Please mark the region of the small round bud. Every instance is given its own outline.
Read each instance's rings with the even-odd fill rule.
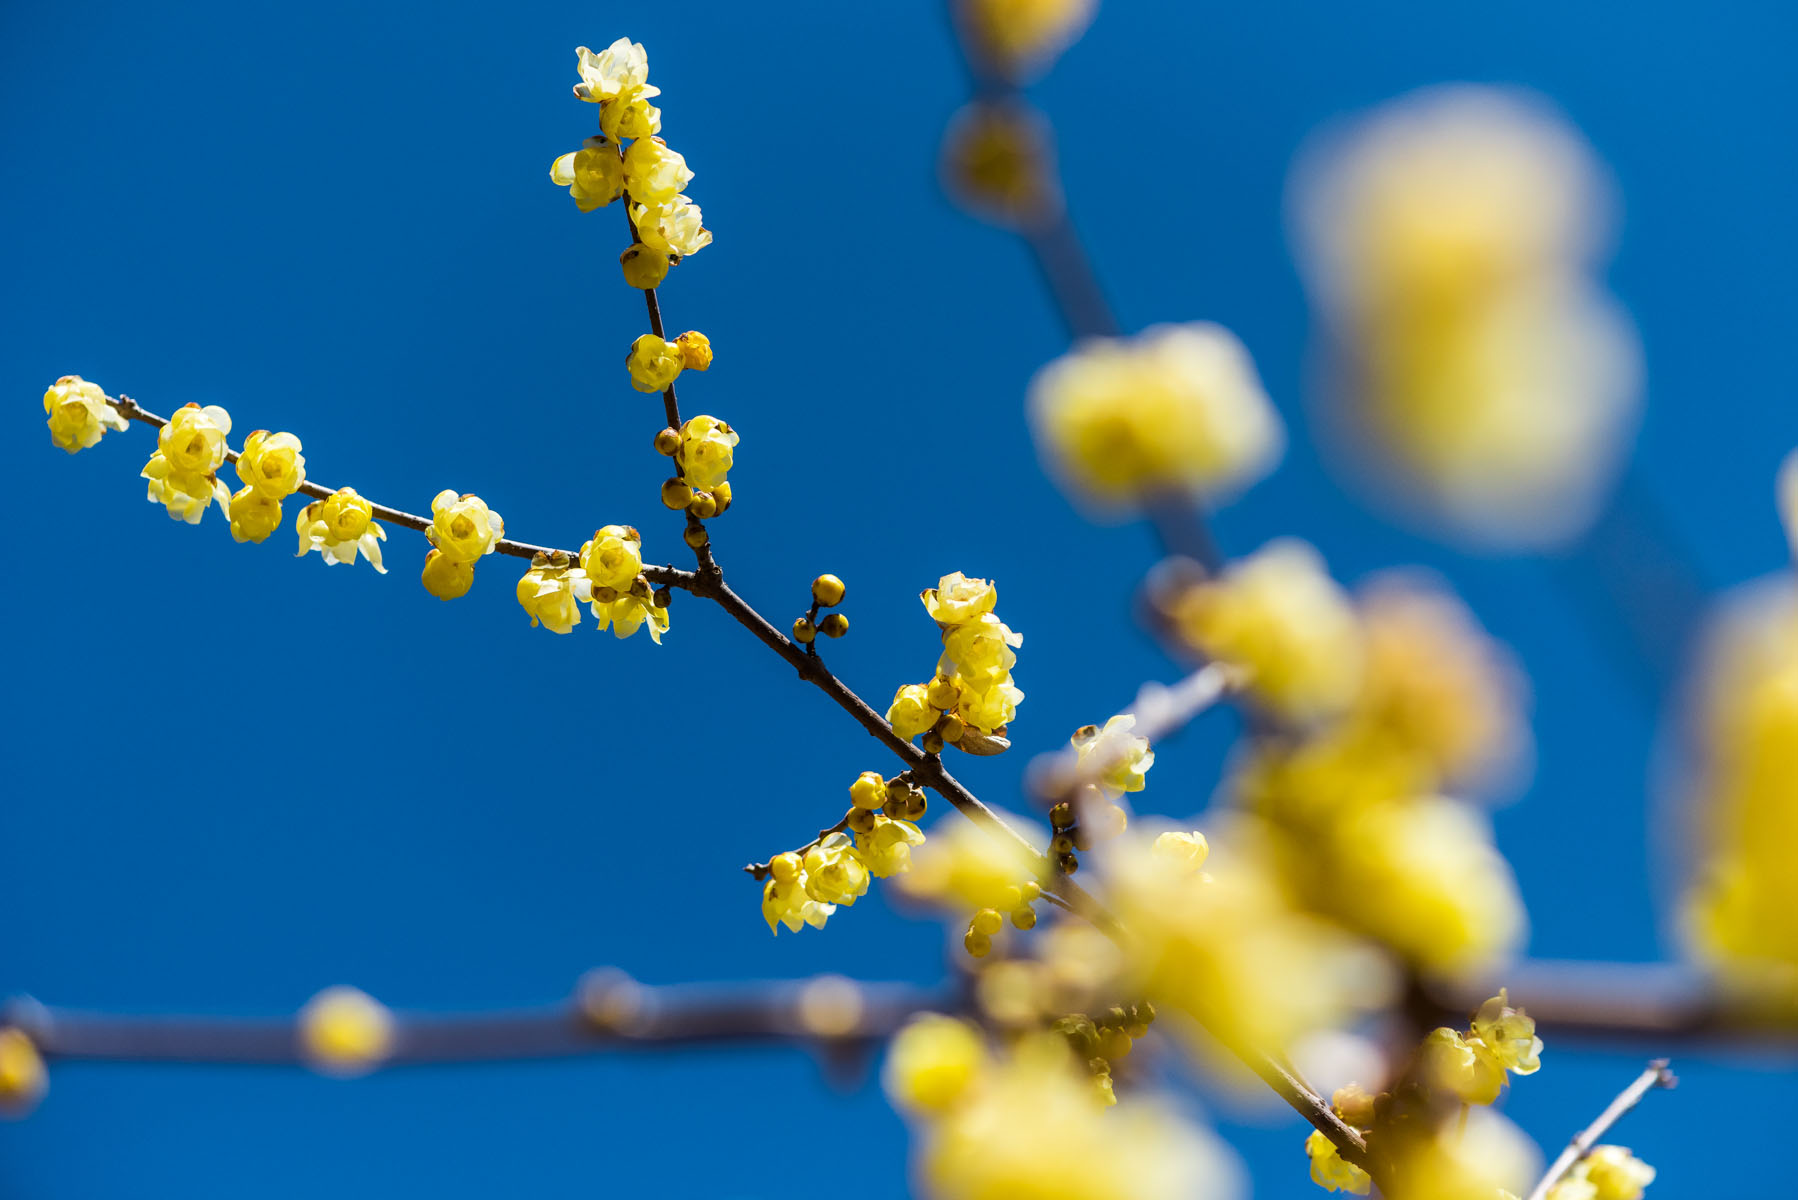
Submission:
[[[1071,833],[1064,831],[1054,835],[1050,843],[1050,852],[1057,855],[1065,855],[1070,854],[1076,849],[1075,840]]]
[[[970,927],[964,938],[964,947],[970,955],[976,958],[984,957],[992,950],[992,942],[990,936],[982,934]]]
[[[998,906],[1009,910],[1017,908],[1023,904],[1022,892],[1020,888],[1015,886],[1007,886],[999,891],[1000,900]]]
[[[1037,922],[1037,916],[1033,909],[1027,906],[1022,906],[1011,911],[1010,917],[1014,927],[1020,930],[1028,930],[1033,928]]]
[[[792,638],[798,643],[808,645],[812,643],[817,635],[817,629],[811,620],[802,616],[794,621],[792,628]]]
[[[1040,884],[1033,880],[1024,882],[1020,888],[1024,902],[1033,903],[1041,897],[1042,891]]]
[[[842,580],[833,574],[823,574],[814,579],[811,586],[811,593],[815,601],[822,607],[833,607],[843,602],[846,592],[846,587]]]
[[[931,706],[945,712],[955,708],[960,699],[960,689],[953,680],[938,676],[933,678],[927,689],[927,698]]]
[[[652,604],[658,608],[666,609],[671,601],[671,591],[669,587],[664,585],[655,589],[651,598]]]
[[[1132,1014],[1134,1019],[1146,1025],[1153,1023],[1157,1015],[1155,1007],[1151,1002],[1145,1000],[1132,1005]]]
[[[640,242],[629,247],[620,255],[620,262],[626,282],[631,287],[646,290],[659,286],[668,272],[670,264],[667,255],[651,250]]]
[[[882,777],[877,772],[863,772],[849,788],[852,803],[858,808],[867,810],[871,812],[880,809],[887,799],[887,787]]]
[[[683,539],[689,547],[697,550],[709,544],[709,535],[704,526],[695,524],[688,527],[683,534]]]
[[[940,754],[945,744],[943,737],[933,729],[925,734],[921,743],[921,747],[926,754]]]
[[[693,499],[693,491],[684,479],[674,477],[664,482],[661,488],[661,499],[665,506],[672,510],[685,510]]]
[[[1064,853],[1057,856],[1056,863],[1057,868],[1062,874],[1071,876],[1078,871],[1078,861],[1073,853]]]
[[[713,360],[713,352],[708,337],[697,331],[689,331],[676,338],[675,345],[682,357],[684,368],[702,372],[708,370]]]
[[[1131,1037],[1120,1029],[1112,1028],[1103,1033],[1099,1040],[1099,1056],[1110,1062],[1115,1062],[1128,1056],[1134,1046]]]
[[[987,908],[976,912],[971,921],[970,928],[989,937],[999,932],[1003,925],[1003,919],[1000,913],[995,909]]]
[[[944,716],[935,729],[946,743],[955,744],[960,742],[965,732],[965,726],[958,716],[951,714]]]
[[[858,806],[850,809],[846,816],[847,827],[856,833],[865,835],[872,833],[876,826],[876,811],[862,808]]]
[[[927,801],[922,789],[909,789],[894,798],[889,790],[888,799],[883,807],[884,814],[894,819],[916,821],[926,813]]]
[[[778,855],[770,861],[770,874],[777,882],[790,883],[797,879],[802,863],[799,855],[791,851]]]
[[[845,635],[849,629],[849,619],[840,612],[834,612],[825,616],[818,624],[819,631],[828,637],[839,638]]]
[[[1071,805],[1067,801],[1056,803],[1050,810],[1050,817],[1052,828],[1059,830],[1070,828],[1075,823]]]
[[[657,452],[665,456],[673,457],[681,447],[681,440],[678,431],[672,428],[664,427],[655,434],[654,445]]]
[[[633,596],[646,601],[650,599],[652,590],[646,575],[639,574],[632,582],[628,592]]]
[[[1108,805],[1100,812],[1097,823],[1097,836],[1108,839],[1117,837],[1127,830],[1128,818],[1126,811],[1120,806],[1114,803]]]
[[[717,484],[712,490],[712,494],[717,505],[717,512],[720,516],[730,508],[732,496],[731,484],[727,481]]]
[[[912,787],[908,781],[901,777],[896,777],[886,783],[887,799],[891,802],[897,803],[903,800]]]
[[[701,519],[709,519],[717,514],[717,504],[711,493],[704,491],[696,491],[686,508],[689,513]]]

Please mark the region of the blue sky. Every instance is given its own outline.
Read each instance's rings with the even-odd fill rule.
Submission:
[[[297,431],[314,477],[420,512],[443,487],[480,493],[522,539],[574,546],[599,523],[637,523],[653,559],[683,561],[677,526],[656,504],[655,402],[630,390],[618,362],[644,317],[614,264],[625,237],[615,209],[582,216],[545,173],[591,129],[592,111],[569,97],[576,43],[646,42],[670,142],[687,155],[716,244],[678,269],[663,293],[671,327],[704,329],[719,358],[682,396],[744,434],[717,551],[737,589],[784,624],[822,569],[846,579],[853,634],[830,649],[838,671],[871,697],[924,673],[935,652],[916,591],[957,568],[999,581],[1003,616],[1025,635],[1016,755],[957,768],[983,797],[1015,807],[1020,762],[1176,670],[1128,623],[1129,594],[1154,553],[1146,528],[1087,525],[1040,475],[1025,432],[1022,387],[1063,336],[1019,244],[950,210],[934,184],[935,139],[966,90],[940,13],[929,5],[725,5],[147,6],[68,0],[0,10],[2,384],[15,401],[1,452],[18,493],[4,649],[9,801],[0,807],[0,990],[73,1006],[149,1011],[284,1013],[323,985],[349,981],[400,1007],[453,1009],[550,1001],[602,962],[655,982],[807,974],[934,979],[948,939],[870,898],[817,934],[769,939],[739,865],[805,839],[884,753],[717,611],[677,601],[667,645],[532,630],[511,596],[516,563],[488,560],[468,598],[442,605],[415,583],[423,542],[395,530],[388,577],[292,559],[287,535],[237,547],[215,514],[191,530],[142,500],[142,427],[71,459],[49,446],[36,397],[55,376],[76,372],[164,413],[189,401],[226,404],[239,427]],[[1234,551],[1292,532],[1315,540],[1342,578],[1416,562],[1446,574],[1533,675],[1539,763],[1534,785],[1496,821],[1532,905],[1534,955],[1642,960],[1666,953],[1671,837],[1650,772],[1659,705],[1603,646],[1613,622],[1580,563],[1468,558],[1384,524],[1338,487],[1303,425],[1306,307],[1283,239],[1282,188],[1293,151],[1319,122],[1430,82],[1505,81],[1540,89],[1586,132],[1617,178],[1624,212],[1609,281],[1642,330],[1649,390],[1635,467],[1708,590],[1761,575],[1782,561],[1770,476],[1798,435],[1793,328],[1793,17],[1786,6],[1301,4],[1168,6],[1116,1],[1034,95],[1058,123],[1072,205],[1125,325],[1214,318],[1244,337],[1294,435],[1285,464],[1216,523]],[[0,1197],[534,1194],[653,1187],[674,1195],[770,1196],[811,1172],[848,1172],[874,1197],[904,1190],[905,1134],[871,1085],[840,1094],[800,1052],[756,1051],[392,1073],[349,1085],[280,1070],[66,1067],[32,1120],[0,1127]],[[1661,1197],[1744,1190],[1765,1174],[1750,1146],[1768,1132],[1792,1062],[1744,1051],[1681,1063],[1684,1085],[1631,1118],[1621,1136],[1662,1167]],[[1506,1110],[1549,1147],[1584,1122],[1655,1047],[1551,1048]],[[1290,1113],[1222,1108],[1262,1196],[1311,1195]],[[1233,729],[1222,715],[1166,747],[1148,797],[1169,814],[1201,808]]]

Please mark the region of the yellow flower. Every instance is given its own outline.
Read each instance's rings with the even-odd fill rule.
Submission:
[[[677,261],[699,251],[712,243],[714,235],[704,227],[702,209],[683,195],[676,195],[666,201],[649,204],[634,203],[631,211],[639,239],[642,244]]]
[[[925,843],[925,836],[916,824],[903,820],[890,818],[880,813],[874,813],[872,830],[857,837],[857,848],[870,873],[877,878],[885,878],[910,871],[912,847]]]
[[[1018,703],[1026,696],[1022,691],[1007,680],[995,681],[983,690],[976,691],[971,687],[964,687],[957,710],[959,716],[966,725],[987,733],[993,733],[1009,725],[1016,718]]]
[[[633,142],[623,155],[623,167],[625,186],[634,202],[649,205],[662,205],[675,200],[694,176],[687,167],[683,156],[669,148],[660,137],[642,137]]]
[[[47,1069],[38,1048],[24,1031],[14,1028],[0,1028],[0,1110],[15,1115],[24,1115],[40,1101],[48,1086]]]
[[[1014,80],[1029,76],[1033,69],[1058,56],[1079,37],[1091,21],[1097,0],[961,0],[960,9],[965,29],[995,66]]]
[[[897,691],[886,715],[888,721],[898,735],[908,741],[933,727],[941,714],[929,704],[926,686],[921,684],[902,685]]]
[[[685,368],[702,372],[708,370],[713,361],[714,355],[709,338],[699,331],[689,331],[676,338],[676,344],[682,356]]]
[[[379,543],[385,539],[384,529],[372,519],[372,505],[349,487],[339,489],[326,500],[313,502],[302,509],[296,522],[299,539],[298,558],[316,549],[329,566],[336,564],[354,565],[358,551],[380,573],[385,573]]]
[[[504,520],[475,495],[460,495],[447,489],[434,496],[432,503],[433,522],[426,532],[429,542],[447,557],[459,562],[472,563],[492,552],[504,535]]]
[[[1611,1145],[1601,1145],[1593,1148],[1589,1155],[1576,1166],[1575,1170],[1591,1183],[1595,1190],[1595,1200],[1640,1200],[1647,1185],[1653,1182],[1657,1172],[1653,1167],[1635,1158],[1627,1148]]]
[[[713,417],[701,415],[690,418],[681,426],[680,466],[683,476],[693,488],[705,490],[714,489],[723,482],[734,463],[734,448],[739,442],[739,436],[729,424]]]
[[[216,479],[216,471],[225,462],[231,419],[224,409],[217,406],[202,407],[191,403],[179,409],[158,432],[158,447],[140,476],[149,480],[148,499],[164,504],[170,516],[195,525],[214,498],[227,509],[230,502],[230,491]]]
[[[236,463],[236,469],[242,483],[266,497],[278,501],[298,491],[306,477],[301,442],[294,434],[257,430],[248,435]]]
[[[621,254],[620,262],[627,284],[632,287],[645,290],[652,289],[661,284],[668,272],[670,265],[669,255],[664,251],[652,249],[641,242],[634,244]]]
[[[947,629],[943,635],[944,649],[938,669],[945,677],[959,672],[973,687],[983,687],[989,682],[1006,678],[1018,659],[1012,648],[1021,647],[1022,635],[1014,632],[990,612]]]
[[[1392,1200],[1498,1200],[1502,1190],[1515,1196],[1527,1190],[1530,1182],[1538,1172],[1539,1159],[1533,1144],[1511,1123],[1490,1109],[1474,1108],[1463,1122],[1451,1121],[1439,1129],[1419,1128],[1406,1131],[1408,1136],[1396,1138],[1390,1152],[1395,1161],[1382,1178],[1382,1191]]]
[[[588,137],[581,150],[561,155],[552,163],[550,177],[557,186],[568,188],[580,211],[589,212],[608,205],[622,194],[624,186],[623,166],[616,149],[598,137]]]
[[[626,592],[607,604],[594,600],[591,607],[600,631],[610,628],[618,639],[628,638],[646,625],[652,641],[660,645],[662,634],[669,628],[670,620],[668,609]]]
[[[566,554],[538,554],[533,557],[531,567],[516,586],[517,599],[531,617],[532,628],[540,624],[558,634],[568,634],[580,622],[580,604],[591,599],[590,585],[583,569],[569,566]]]
[[[1209,843],[1201,832],[1166,831],[1157,836],[1151,847],[1151,852],[1157,859],[1170,864],[1185,872],[1196,873],[1202,868],[1209,855]]]
[[[643,138],[658,133],[661,128],[661,113],[659,108],[649,102],[649,98],[660,93],[659,89],[646,86],[631,89],[602,104],[599,120],[601,130],[605,137],[615,142],[624,139]]]
[[[1367,1195],[1371,1187],[1371,1178],[1364,1170],[1342,1159],[1335,1145],[1320,1131],[1315,1130],[1306,1138],[1305,1149],[1310,1161],[1310,1171],[1312,1180],[1327,1191],[1344,1191],[1358,1195]]]
[[[971,910],[992,908],[1010,911],[1021,906],[1026,886],[1037,886],[1038,864],[1023,846],[998,840],[969,822],[959,820],[935,825],[927,841],[911,855],[912,869],[895,879],[894,886],[913,898]]]
[[[891,1040],[882,1077],[885,1089],[895,1105],[909,1112],[940,1115],[950,1109],[976,1086],[990,1064],[985,1046],[978,1032],[965,1022],[935,1013],[914,1017]]]
[[[1245,348],[1228,330],[1211,323],[1156,327],[1132,339],[1096,339],[1083,343],[1039,372],[1031,385],[1032,422],[1040,454],[1064,484],[1102,508],[1127,508],[1169,491],[1216,500],[1262,477],[1270,470],[1283,448],[1283,430]]]
[[[471,589],[474,575],[473,562],[456,561],[439,550],[433,549],[428,552],[421,576],[421,582],[429,593],[445,601],[463,596]]]
[[[796,869],[793,877],[785,880],[775,877],[769,878],[764,885],[762,907],[763,915],[773,933],[778,934],[778,925],[783,924],[791,931],[797,932],[806,925],[821,929],[835,910],[836,905],[813,900],[807,891],[804,873]]]
[[[1504,1069],[1519,1075],[1534,1074],[1539,1068],[1543,1042],[1535,1033],[1535,1023],[1522,1009],[1509,1006],[1507,990],[1501,989],[1497,995],[1484,1002],[1471,1023],[1471,1030],[1494,1060]]]
[[[868,890],[869,867],[846,833],[837,832],[828,835],[804,853],[803,860],[806,893],[814,900],[833,905],[853,905],[856,899]]]
[[[959,571],[942,577],[937,587],[923,591],[920,597],[930,617],[941,625],[957,625],[976,620],[996,607],[996,586],[984,579],[970,579]]]
[[[621,592],[627,592],[643,569],[640,533],[632,526],[608,525],[597,530],[591,539],[582,545],[579,555],[580,565],[595,588],[611,588]]]
[[[299,1038],[302,1050],[316,1070],[346,1078],[371,1071],[392,1052],[393,1018],[385,1007],[355,987],[340,986],[324,989],[309,1001],[299,1014]]]
[[[275,532],[280,526],[283,514],[280,500],[248,486],[231,495],[227,510],[233,539],[238,542],[260,543]]]
[[[582,100],[594,103],[604,103],[625,93],[646,87],[648,72],[647,54],[643,45],[622,37],[597,54],[586,47],[577,47],[577,59],[580,82],[574,86],[574,94]],[[659,94],[653,88],[648,94]]]
[[[1020,101],[976,100],[967,104],[952,117],[944,133],[938,169],[945,190],[964,208],[1000,224],[1030,226],[1058,209],[1060,197],[1054,171],[1053,133],[1042,115]]]
[[[1450,1028],[1440,1027],[1430,1031],[1421,1048],[1421,1073],[1431,1086],[1454,1095],[1464,1104],[1491,1105],[1498,1097],[1506,1081],[1504,1067],[1475,1039],[1469,1040]]]
[[[1155,756],[1148,739],[1133,733],[1137,721],[1133,714],[1119,714],[1110,718],[1102,730],[1095,726],[1085,726],[1075,732],[1070,741],[1077,753],[1077,767],[1086,768],[1091,761],[1102,767],[1096,782],[1110,795],[1142,791],[1146,784],[1146,773],[1154,764]],[[1186,836],[1169,834],[1163,837]]]
[[[683,363],[679,350],[656,335],[646,334],[638,337],[633,343],[627,358],[627,366],[633,387],[641,392],[652,393],[664,391],[673,384],[682,371]]]
[[[870,811],[880,810],[887,798],[885,778],[879,773],[870,771],[860,774],[849,789],[853,806],[859,809]]]
[[[122,431],[128,428],[130,422],[108,402],[102,388],[77,376],[63,376],[46,390],[43,401],[53,444],[72,454],[96,444],[107,429]]]
[[[1282,538],[1231,564],[1220,578],[1204,581],[1187,590],[1174,604],[1174,618],[1180,634],[1208,657],[1250,670],[1249,687],[1258,699],[1289,720],[1312,721],[1337,714],[1351,702],[1360,686],[1363,654],[1359,621],[1349,598],[1331,578],[1320,556],[1306,542]]]

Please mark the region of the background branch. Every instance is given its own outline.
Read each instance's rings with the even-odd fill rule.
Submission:
[[[1602,1136],[1653,1088],[1673,1088],[1678,1081],[1668,1069],[1668,1059],[1658,1059],[1650,1062],[1642,1074],[1611,1102],[1598,1118],[1573,1138],[1530,1193],[1527,1200],[1543,1200],[1556,1183],[1582,1159],[1589,1154]]]

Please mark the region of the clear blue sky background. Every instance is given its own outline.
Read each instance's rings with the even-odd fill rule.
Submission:
[[[934,188],[935,141],[966,86],[933,4],[151,5],[62,0],[0,10],[0,313],[13,557],[3,598],[7,799],[0,807],[0,991],[99,1009],[279,1014],[328,983],[353,982],[396,1006],[449,1009],[549,1001],[605,962],[652,981],[837,972],[928,980],[942,969],[945,936],[867,899],[820,934],[770,939],[739,864],[793,844],[836,814],[855,772],[887,762],[875,744],[716,611],[678,601],[667,645],[532,630],[511,596],[518,563],[488,559],[469,598],[442,605],[415,582],[423,542],[396,530],[387,577],[292,559],[292,534],[237,547],[216,513],[188,529],[142,499],[143,427],[72,459],[49,446],[36,397],[73,371],[166,412],[189,400],[227,405],[239,427],[298,431],[314,476],[419,512],[442,487],[479,492],[522,538],[573,546],[602,522],[636,522],[653,557],[683,560],[676,523],[657,507],[656,402],[630,390],[618,362],[644,315],[614,263],[625,239],[617,210],[581,216],[545,175],[594,118],[569,96],[576,44],[640,38],[716,240],[664,289],[671,326],[710,333],[719,361],[683,398],[742,429],[735,506],[716,539],[737,588],[784,621],[821,569],[846,578],[854,633],[830,650],[841,673],[874,697],[928,670],[934,638],[914,595],[946,570],[996,577],[1004,616],[1024,634],[1019,754],[962,772],[984,796],[1014,806],[1021,763],[1175,670],[1128,624],[1128,595],[1154,552],[1145,528],[1088,526],[1041,477],[1025,435],[1022,386],[1063,337],[1018,244],[951,211]],[[1520,81],[1558,100],[1616,172],[1626,211],[1611,280],[1643,330],[1651,383],[1638,461],[1711,589],[1762,574],[1781,562],[1770,472],[1798,437],[1793,357],[1793,24],[1784,4],[1154,4],[1117,0],[1036,94],[1060,125],[1073,204],[1126,325],[1211,317],[1241,332],[1295,433],[1281,472],[1217,521],[1234,550],[1289,532],[1314,538],[1343,577],[1411,561],[1444,570],[1535,676],[1539,775],[1497,827],[1532,902],[1534,954],[1643,960],[1667,952],[1668,842],[1649,822],[1654,712],[1596,642],[1578,569],[1461,557],[1384,525],[1338,491],[1305,432],[1299,395],[1307,315],[1282,234],[1282,181],[1300,139],[1329,116],[1438,80]],[[871,1085],[837,1095],[802,1052],[760,1051],[398,1072],[349,1085],[282,1070],[67,1066],[32,1120],[0,1128],[0,1197],[658,1194],[759,1197],[851,1179],[873,1197],[904,1189],[905,1133]],[[1775,1169],[1771,1112],[1789,1100],[1790,1062],[1741,1053],[1683,1063],[1684,1087],[1632,1117],[1622,1134],[1663,1169],[1660,1196],[1744,1194]],[[1598,1050],[1555,1044],[1506,1110],[1551,1148],[1591,1115],[1654,1046]],[[1311,1195],[1291,1114],[1222,1110],[1264,1196]],[[1148,801],[1173,814],[1201,808],[1231,727],[1219,716],[1165,750]]]

